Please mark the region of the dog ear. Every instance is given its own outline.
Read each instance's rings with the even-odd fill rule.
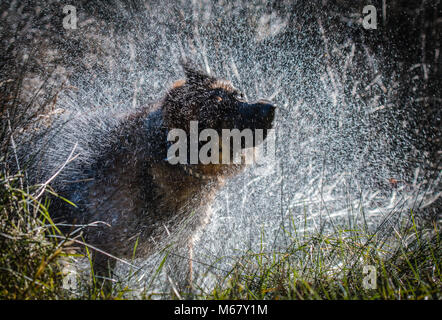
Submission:
[[[186,78],[186,82],[192,85],[199,85],[204,84],[211,81],[211,77],[206,74],[200,70],[196,69],[192,63],[188,61],[182,60],[181,63],[182,67],[183,67]]]

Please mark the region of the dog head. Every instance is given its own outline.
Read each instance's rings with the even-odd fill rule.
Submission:
[[[241,132],[248,129],[254,138],[257,129],[262,130],[264,140],[268,130],[272,128],[275,115],[275,107],[270,101],[264,100],[253,102],[247,102],[242,93],[235,89],[229,81],[215,78],[197,70],[188,64],[183,64],[186,78],[175,82],[165,99],[163,103],[163,119],[166,126],[169,130],[176,129],[184,130],[189,138],[192,129],[191,122],[198,123],[198,134],[207,128],[216,131],[221,140],[223,129],[231,130],[236,129]],[[263,141],[252,138],[252,143],[246,143],[245,137],[241,137],[240,149],[256,146]],[[231,151],[233,156],[233,145],[230,144]],[[204,142],[198,141],[199,148]],[[223,151],[220,147],[220,159]],[[224,143],[220,141],[220,146]]]

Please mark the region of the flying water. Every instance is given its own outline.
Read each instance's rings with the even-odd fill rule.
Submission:
[[[221,274],[228,269],[235,256],[249,250],[274,250],[287,244],[285,232],[295,225],[302,231],[316,232],[365,220],[368,228],[376,229],[386,218],[393,224],[411,210],[430,208],[440,200],[440,165],[436,160],[441,151],[423,147],[432,138],[430,130],[422,130],[408,117],[424,103],[420,89],[425,86],[433,61],[417,62],[405,70],[398,69],[396,55],[402,48],[372,46],[364,37],[359,13],[354,6],[344,12],[324,11],[320,5],[292,2],[271,5],[263,1],[194,1],[190,2],[148,1],[130,5],[119,1],[80,6],[77,10],[79,27],[75,30],[60,30],[62,41],[57,52],[65,57],[64,68],[70,74],[67,88],[58,96],[57,107],[62,111],[61,122],[66,123],[54,137],[49,172],[53,172],[66,158],[77,141],[80,161],[89,162],[93,157],[92,145],[107,133],[120,115],[162,97],[173,82],[184,76],[179,61],[182,57],[189,57],[207,73],[230,80],[250,100],[264,98],[273,101],[278,107],[275,123],[276,135],[276,149],[273,161],[249,167],[243,173],[229,181],[217,195],[212,207],[212,220],[200,233],[194,247],[194,273],[203,273],[212,265],[211,272]],[[142,268],[135,279],[148,282],[162,255],[133,262]],[[119,271],[123,278],[128,267],[120,264]],[[71,165],[66,171],[67,177],[77,168]]]

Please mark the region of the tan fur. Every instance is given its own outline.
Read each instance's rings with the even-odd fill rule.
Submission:
[[[181,87],[185,85],[186,81],[185,79],[181,79],[176,81],[172,84],[172,85],[171,89],[175,89]]]
[[[217,80],[210,85],[209,87],[212,89],[223,89],[227,91],[232,91],[235,89],[230,81],[221,79],[222,80]]]

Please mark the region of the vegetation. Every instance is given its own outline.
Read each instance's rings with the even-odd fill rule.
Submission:
[[[65,296],[61,285],[62,279],[61,266],[59,262],[60,258],[64,253],[64,247],[69,243],[65,241],[58,241],[50,236],[60,233],[49,216],[47,199],[33,197],[31,192],[20,187],[21,175],[8,176],[4,171],[0,175],[0,259],[0,299],[52,299]]]
[[[269,253],[259,252],[245,254],[231,271],[207,298],[224,299],[425,299],[438,299],[442,298],[441,273],[441,250],[440,233],[436,226],[418,231],[414,221],[386,241],[381,241],[376,234],[366,234],[360,229],[339,229],[329,234],[303,235],[288,235],[292,243],[282,252],[273,252]],[[376,271],[375,282],[368,281],[372,271],[364,273],[364,266],[370,266]]]
[[[376,234],[367,234],[363,228],[337,229],[329,233],[310,234],[294,232],[286,232],[290,244],[283,251],[267,252],[263,249],[259,252],[245,252],[236,262],[235,266],[221,278],[209,293],[202,288],[193,288],[192,295],[174,290],[161,296],[169,298],[218,299],[442,299],[441,268],[442,254],[440,231],[436,225],[417,226],[412,211],[410,219],[386,240]],[[113,292],[105,293],[91,271],[91,277],[77,279],[77,290],[73,292],[71,287],[66,287],[63,269],[67,264],[69,257],[81,256],[75,244],[81,243],[80,233],[78,229],[67,236],[63,235],[50,216],[50,203],[48,196],[39,196],[42,186],[22,187],[22,175],[9,176],[3,171],[0,177],[0,299],[84,299],[125,298],[131,291],[126,282],[114,284]],[[372,274],[363,274],[363,266],[373,266],[376,271],[376,282],[364,283],[364,279]],[[155,298],[160,294],[146,290],[142,293],[141,298]],[[87,249],[84,254],[89,257],[92,249]],[[165,258],[158,268],[158,274],[164,264]],[[44,194],[54,193],[49,188]]]

